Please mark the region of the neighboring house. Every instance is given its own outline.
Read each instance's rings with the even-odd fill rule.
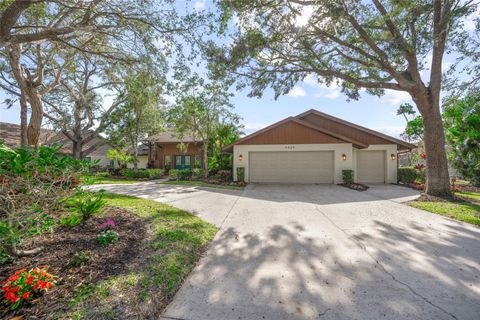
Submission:
[[[138,159],[137,168],[141,169],[148,168],[149,156],[149,147],[146,145],[144,145],[143,144],[138,147],[138,151],[137,158]],[[134,168],[134,164],[132,163],[128,163],[127,166],[129,168]]]
[[[406,142],[360,126],[312,109],[295,117],[290,117],[247,136],[226,147],[224,151],[233,153],[234,179],[237,180],[237,168],[244,167],[246,182],[269,183],[342,183],[342,170],[350,169],[354,171],[354,181],[361,183],[397,183],[397,152],[414,148],[415,146]]]
[[[86,153],[85,158],[93,161],[96,160],[100,160],[99,166],[105,166],[109,165],[111,161],[106,156],[107,152],[111,147],[106,143],[105,139],[98,135],[97,135],[82,147],[82,151]],[[47,145],[62,144],[59,154],[72,155],[72,142],[63,133],[47,129],[41,129],[40,138],[40,145]],[[0,139],[4,140],[5,144],[10,147],[15,148],[20,147],[21,143],[20,134],[20,125],[16,124],[0,122]]]
[[[148,167],[153,168],[160,168],[166,171],[173,169],[182,169],[203,168],[203,149],[201,140],[190,135],[186,135],[180,138],[174,131],[168,131],[149,138],[149,143],[150,145],[148,159]]]

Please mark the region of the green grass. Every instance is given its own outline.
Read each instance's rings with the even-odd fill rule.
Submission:
[[[450,202],[440,201],[436,202],[430,201],[413,201],[408,204],[411,206],[420,209],[452,218],[457,220],[466,222],[477,225],[480,225],[480,205],[475,204],[466,202]]]
[[[202,181],[178,180],[180,181],[167,181],[159,182],[159,184],[178,185],[185,185],[194,186],[205,187],[216,188],[227,189],[238,190],[242,190],[245,188],[243,187],[232,185],[223,185],[207,183]]]
[[[454,194],[461,196],[475,200],[480,201],[480,193],[472,192],[457,192]]]
[[[152,237],[148,239],[145,250],[146,254],[141,270],[133,270],[129,273],[117,275],[107,280],[94,284],[83,285],[78,288],[74,298],[70,302],[70,314],[62,315],[62,319],[103,318],[122,318],[122,314],[116,314],[116,310],[109,301],[121,299],[120,305],[127,304],[129,310],[147,310],[152,308],[158,310],[166,306],[181,285],[185,277],[189,274],[204,251],[217,232],[216,227],[180,209],[150,200],[142,199],[130,196],[113,194],[106,194],[104,198],[107,206],[124,208],[130,210],[148,222],[153,233]]]
[[[88,184],[131,184],[135,183],[142,182],[142,180],[124,179],[119,179],[106,177],[96,176],[81,176],[81,181]]]

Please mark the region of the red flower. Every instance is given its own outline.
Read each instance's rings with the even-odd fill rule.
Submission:
[[[26,283],[28,285],[30,285],[35,279],[35,277],[30,275],[31,274],[27,274]]]
[[[29,298],[31,293],[29,292],[27,292],[23,294],[23,299],[28,299]]]
[[[8,290],[12,287],[9,285],[8,286],[4,286],[2,289],[3,293],[4,292],[10,291]]]
[[[10,290],[10,292],[11,292],[15,293],[16,292],[20,289],[20,285],[19,285],[15,287]]]
[[[426,159],[427,156],[425,152],[423,152],[422,154],[421,152],[421,157],[422,159]]]
[[[14,293],[10,291],[11,292],[7,292],[5,296],[7,300],[8,300],[13,303],[16,303],[14,302],[18,301],[19,297],[14,294]]]
[[[49,289],[52,287],[52,283],[48,282],[46,282],[46,288]]]

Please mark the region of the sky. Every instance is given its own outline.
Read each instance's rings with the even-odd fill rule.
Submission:
[[[248,134],[290,116],[294,116],[312,108],[357,124],[386,134],[395,137],[399,137],[406,125],[404,117],[396,114],[399,105],[406,102],[413,103],[407,93],[387,89],[383,97],[375,97],[364,93],[358,101],[347,101],[346,97],[340,92],[340,88],[334,85],[329,87],[316,83],[312,77],[307,77],[304,82],[299,83],[286,95],[275,100],[273,91],[269,90],[265,91],[262,98],[248,98],[248,88],[242,91],[236,92],[232,100],[235,110],[242,118],[241,123],[244,127],[244,132]],[[0,106],[0,121],[4,122],[19,123],[19,108],[15,106],[8,110]],[[210,1],[198,0],[189,3],[191,10],[209,10],[213,6]],[[308,19],[309,11],[299,18],[299,24],[303,23]],[[473,21],[468,21],[465,25],[466,30],[475,28]],[[446,57],[444,69],[451,64],[452,60]],[[0,101],[6,96],[0,91]],[[427,70],[423,75],[427,76]]]

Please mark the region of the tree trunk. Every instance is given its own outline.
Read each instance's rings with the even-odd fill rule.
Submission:
[[[21,145],[23,146],[27,146],[28,144],[27,131],[27,121],[28,121],[27,117],[28,117],[27,113],[28,113],[27,101],[25,93],[21,88],[20,90],[21,94],[20,101],[20,106],[21,110],[20,115],[20,120],[21,140]]]
[[[74,159],[78,159],[78,160],[82,159],[82,146],[83,144],[81,140],[76,140],[78,141],[72,141],[72,156]]]
[[[426,171],[426,194],[434,196],[445,197],[452,197],[448,169],[448,163],[445,148],[445,141],[443,121],[441,117],[439,105],[432,102],[431,101],[423,103],[416,101],[419,110],[423,116],[424,128],[424,142],[426,154],[426,162],[427,166]]]
[[[206,139],[203,144],[203,153],[204,171],[204,177],[207,178],[208,178],[208,143],[208,139]]]

